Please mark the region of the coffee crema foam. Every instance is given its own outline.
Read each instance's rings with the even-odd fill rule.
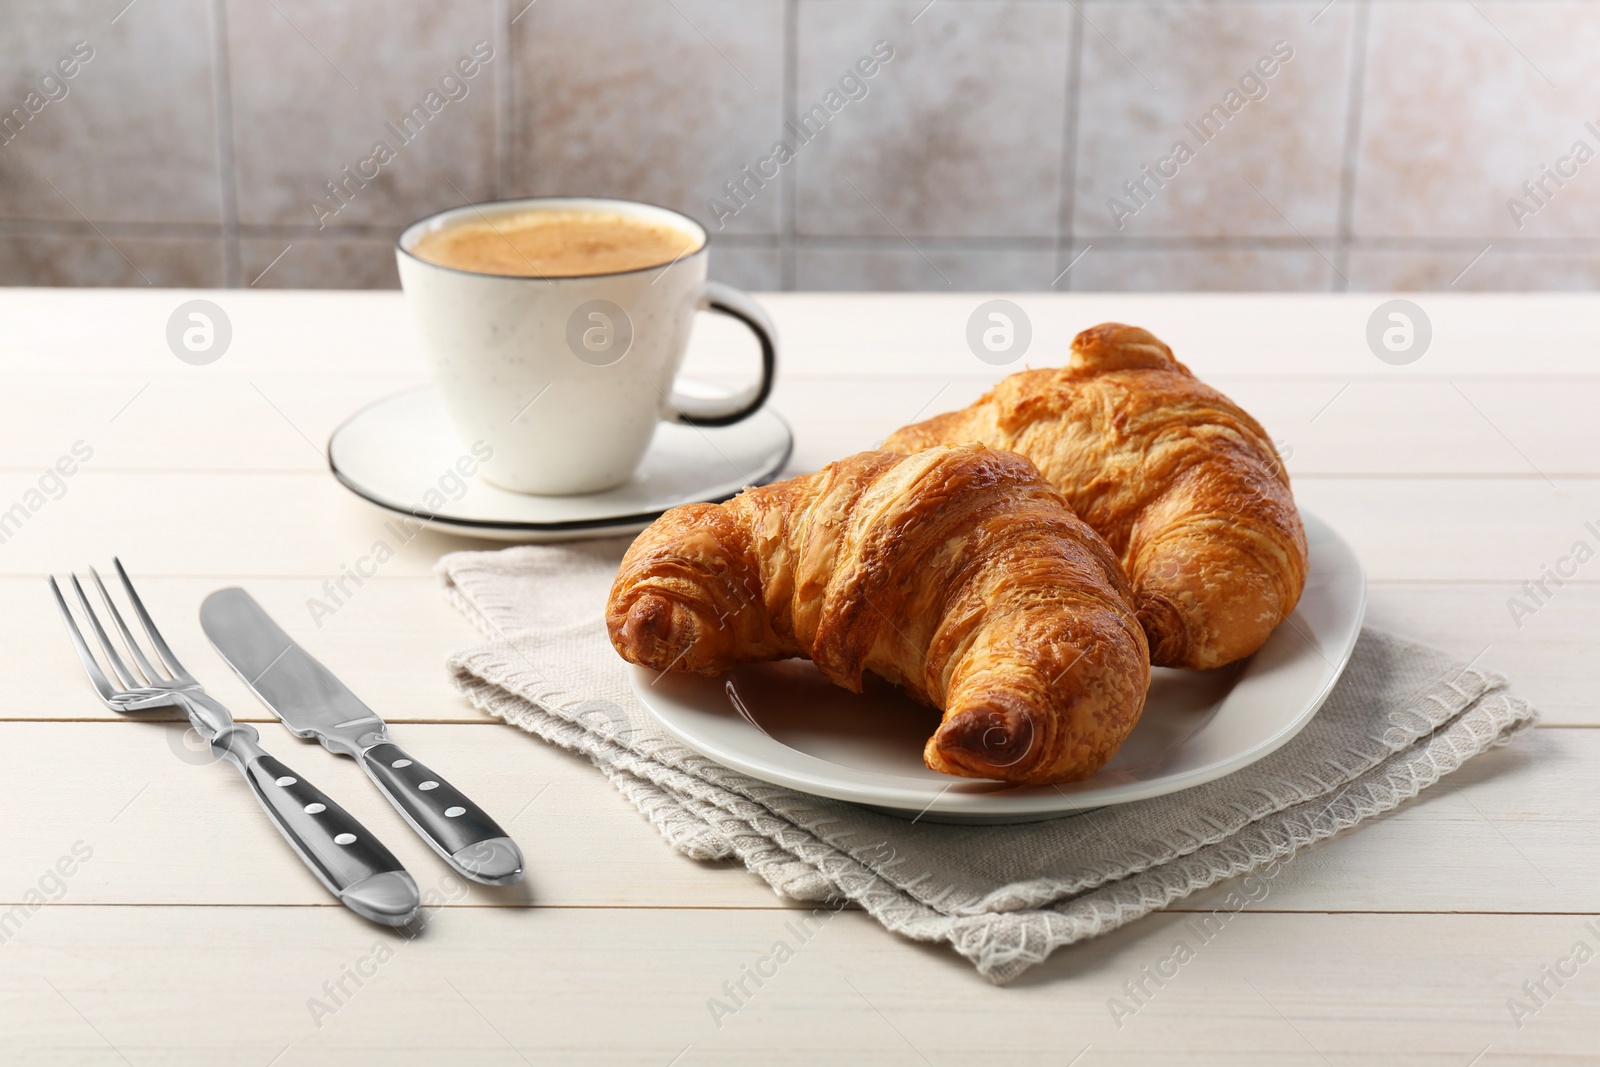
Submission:
[[[697,251],[703,242],[678,227],[622,213],[585,210],[532,210],[483,220],[460,222],[423,235],[409,251],[419,259],[433,264],[475,273],[527,277],[578,277],[626,272],[664,265]]]

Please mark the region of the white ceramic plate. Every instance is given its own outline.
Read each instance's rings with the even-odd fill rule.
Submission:
[[[1294,613],[1255,655],[1241,663],[1209,673],[1156,668],[1142,718],[1112,760],[1096,776],[1070,785],[1021,788],[939,774],[922,764],[923,745],[939,723],[938,712],[915,703],[884,682],[857,696],[830,684],[807,661],[746,665],[719,679],[633,669],[633,691],[666,730],[703,756],[763,781],[929,821],[977,823],[1025,822],[1166,794],[1217,779],[1266,756],[1294,737],[1321,706],[1352,654],[1364,614],[1366,586],[1361,564],[1347,543],[1329,525],[1302,511],[1311,554],[1307,585]]]
[[[467,479],[463,488],[454,472],[457,461],[472,454],[459,439],[436,388],[428,385],[391,396],[360,410],[333,433],[328,446],[329,465],[339,481],[356,494],[383,508],[412,516],[431,526],[472,536],[529,543],[637,533],[669,508],[692,502],[726,500],[747,485],[765,484],[780,472],[792,451],[793,436],[784,420],[768,407],[734,426],[709,428],[662,423],[641,466],[629,483],[607,492],[572,496],[539,496],[503,490],[479,478]],[[717,388],[681,378],[677,387],[686,392],[717,395]],[[432,509],[424,503],[429,491],[441,491],[444,506]]]

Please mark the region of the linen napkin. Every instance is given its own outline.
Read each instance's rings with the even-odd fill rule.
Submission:
[[[946,941],[993,982],[1006,983],[1062,946],[1095,937],[1222,880],[1262,870],[1312,843],[1394,807],[1535,721],[1536,711],[1507,690],[1504,678],[1404,638],[1367,628],[1330,699],[1298,736],[1277,752],[1225,778],[1177,793],[1049,821],[1005,826],[948,825],[904,819],[762,782],[709,761],[665,735],[632,696],[624,664],[608,643],[602,606],[629,538],[446,555],[437,567],[449,599],[478,624],[488,643],[459,650],[449,659],[454,681],[478,708],[553,743],[585,754],[676,848],[692,858],[739,860],[785,897],[839,906],[854,901],[890,930],[917,940]]]

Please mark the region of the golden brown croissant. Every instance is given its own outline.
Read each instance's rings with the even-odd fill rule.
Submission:
[[[1108,322],[1077,335],[1068,366],[1013,373],[970,407],[903,428],[886,440],[883,448],[910,453],[936,445],[975,441],[1026,455],[1119,556],[1133,587],[1134,601],[1156,665],[1198,668],[1218,667],[1255,652],[1298,602],[1308,565],[1306,540],[1285,470],[1271,441],[1257,422],[1219,392],[1199,382],[1163,343],[1143,329]]]
[[[1030,784],[1070,781],[1091,775],[1111,757],[1138,719],[1149,683],[1148,651],[1120,567],[1106,543],[1076,516],[1026,459],[978,445],[929,449],[913,456],[864,452],[805,476],[747,491],[727,502],[672,509],[639,535],[626,555],[607,603],[607,627],[616,651],[635,664],[715,675],[741,662],[807,656],[830,681],[858,693],[869,670],[943,711],[943,721],[923,751],[928,767],[944,773]]]

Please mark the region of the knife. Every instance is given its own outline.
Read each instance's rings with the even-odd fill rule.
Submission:
[[[202,628],[224,660],[285,726],[298,737],[315,737],[331,752],[353,757],[417,833],[451,866],[470,879],[492,885],[511,885],[522,879],[523,858],[516,844],[486,812],[449,783],[388,739],[386,724],[330,672],[283,631],[245,590],[235,587],[212,592],[199,609]]]

